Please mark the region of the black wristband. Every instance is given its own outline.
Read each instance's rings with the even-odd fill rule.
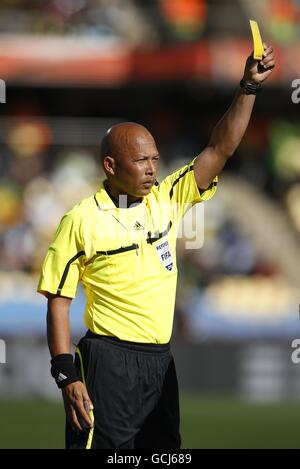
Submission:
[[[240,82],[240,86],[246,93],[247,95],[252,94],[256,95],[258,93],[262,91],[262,87],[260,83],[258,84],[253,83],[244,81],[244,79],[243,78]]]
[[[59,354],[51,359],[51,374],[54,378],[57,385],[60,389],[73,382],[81,380],[80,379],[73,361],[73,354]]]

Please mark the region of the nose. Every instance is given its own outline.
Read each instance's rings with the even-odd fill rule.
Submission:
[[[155,166],[153,161],[152,160],[148,160],[147,164],[146,173],[147,175],[151,175],[152,176],[155,172]]]

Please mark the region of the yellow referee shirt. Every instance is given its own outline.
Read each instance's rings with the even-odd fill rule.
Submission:
[[[75,298],[78,281],[82,282],[86,296],[85,323],[89,330],[97,334],[115,336],[122,340],[147,343],[168,343],[171,337],[174,311],[177,275],[176,256],[176,237],[178,225],[182,216],[195,203],[210,199],[216,191],[217,177],[209,188],[200,194],[194,178],[193,161],[165,178],[159,186],[153,186],[150,193],[141,202],[129,208],[117,208],[106,191],[102,182],[99,190],[95,195],[85,199],[63,217],[44,261],[37,291],[43,294],[51,293],[71,298]]]

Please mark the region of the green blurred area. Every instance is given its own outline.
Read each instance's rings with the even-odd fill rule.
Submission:
[[[252,404],[230,398],[209,397],[185,394],[181,399],[181,430],[183,441],[182,448],[300,448],[299,428],[300,412],[300,403],[260,403]],[[62,404],[52,403],[45,401],[0,401],[0,448],[63,448],[64,442],[64,412]]]

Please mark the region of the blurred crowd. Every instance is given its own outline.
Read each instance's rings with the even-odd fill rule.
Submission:
[[[0,32],[4,33],[56,35],[61,36],[69,35],[84,36],[93,36],[103,38],[121,39],[133,44],[140,43],[148,39],[151,31],[140,9],[133,0],[27,0],[3,0],[0,6]]]
[[[300,7],[299,0],[219,0],[2,0],[0,6],[0,33],[68,35],[87,36],[95,36],[103,38],[115,38],[136,46],[178,41],[194,41],[204,37],[212,37],[216,35],[244,36],[248,34],[247,21],[252,17],[260,20],[263,33],[273,42],[288,44],[300,37],[299,22],[299,15]],[[241,21],[235,21],[238,16]]]

